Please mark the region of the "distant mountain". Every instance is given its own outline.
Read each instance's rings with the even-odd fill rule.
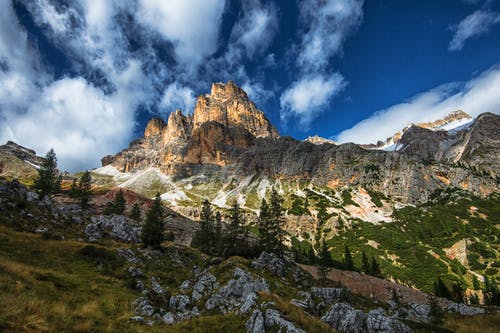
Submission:
[[[22,181],[29,182],[33,180],[38,174],[37,170],[43,162],[43,158],[36,155],[36,153],[33,149],[26,148],[11,141],[9,141],[4,145],[0,145],[0,175],[9,179],[17,178]]]

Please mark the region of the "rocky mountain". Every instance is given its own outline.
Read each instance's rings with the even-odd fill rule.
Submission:
[[[155,117],[148,123],[143,138],[132,141],[129,147],[116,155],[103,157],[103,166],[115,172],[138,175],[149,168],[155,168],[177,186],[166,185],[177,192],[164,191],[166,197],[183,198],[184,204],[188,201],[198,202],[205,195],[215,204],[223,207],[227,205],[229,199],[238,200],[243,207],[254,208],[274,183],[284,192],[302,191],[307,187],[324,188],[339,193],[345,188],[364,188],[379,192],[397,202],[404,204],[413,204],[426,201],[435,190],[456,187],[469,191],[476,195],[485,196],[497,190],[498,160],[500,147],[498,132],[500,117],[493,114],[483,114],[467,126],[452,131],[436,130],[471,118],[461,110],[437,122],[411,126],[403,131],[398,141],[398,151],[376,150],[353,144],[336,145],[327,141],[312,139],[301,142],[288,137],[281,137],[265,117],[248,98],[244,91],[233,83],[213,83],[211,94],[199,97],[193,114],[186,116],[179,111],[172,113],[167,122]],[[245,184],[243,191],[235,189],[235,184]],[[174,207],[180,205],[173,200]]]
[[[38,175],[37,170],[43,162],[43,158],[36,155],[34,150],[21,146],[9,140],[5,145],[0,145],[0,175],[9,179],[15,178],[23,181],[30,182]]]

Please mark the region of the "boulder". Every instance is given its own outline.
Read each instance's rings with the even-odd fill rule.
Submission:
[[[328,311],[321,319],[322,320],[327,323],[336,330],[342,333],[363,333],[367,332],[366,321],[366,314],[359,310],[354,309],[352,306],[346,303],[337,303],[332,306]]]
[[[385,312],[381,309],[376,309],[369,312],[366,319],[366,326],[369,333],[409,333],[413,331],[410,328],[397,319],[396,318],[388,317]]]
[[[246,327],[247,333],[265,333],[265,327],[264,318],[261,311],[257,309],[255,309],[252,313],[249,319],[246,323],[245,325]]]
[[[283,318],[282,314],[278,311],[273,309],[267,309],[265,313],[265,324],[266,328],[271,328],[277,326],[279,327],[279,332],[283,331],[290,333],[306,333],[301,329],[297,328],[293,323]]]
[[[110,216],[101,215],[91,218],[92,223],[86,226],[84,233],[92,242],[107,235],[124,242],[140,242],[140,235],[142,228],[137,226],[130,224],[126,217],[122,215],[114,215]]]

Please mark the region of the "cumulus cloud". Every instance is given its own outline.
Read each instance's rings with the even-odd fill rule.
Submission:
[[[181,109],[186,113],[190,113],[194,110],[195,98],[193,90],[191,88],[183,86],[176,82],[174,82],[166,88],[161,101],[161,107],[168,113],[169,113],[177,109]]]
[[[337,94],[344,88],[346,84],[343,78],[340,74],[336,73],[328,77],[324,77],[320,75],[312,77],[305,77],[293,84],[280,98],[280,104],[283,111],[281,115],[282,118],[286,118],[292,115],[297,116],[300,120],[302,124],[307,126],[315,115],[315,110],[326,104]]]
[[[500,96],[497,91],[500,86],[500,64],[490,69],[485,71],[477,77],[465,83],[449,83],[414,96],[407,101],[376,112],[370,117],[358,123],[351,128],[340,133],[334,139],[339,142],[373,143],[379,140],[384,140],[409,124],[419,122],[432,121],[443,117],[449,113],[460,109],[474,116],[485,112],[500,113]]]
[[[124,145],[134,123],[133,114],[120,109],[126,106],[119,99],[125,96],[114,95],[108,96],[81,78],[73,79],[68,78],[53,82],[42,90],[36,103],[31,104],[26,112],[3,124],[0,133],[9,133],[11,139],[33,148],[42,155],[51,148],[55,150],[61,161],[64,168],[74,171],[93,165],[98,165],[102,156],[114,152],[118,146]]]
[[[449,44],[449,51],[460,51],[463,47],[466,41],[470,39],[487,33],[496,24],[500,22],[500,13],[480,9],[467,16],[458,24],[452,27],[454,34]]]
[[[173,42],[178,59],[182,63],[197,66],[202,59],[216,50],[219,27],[219,25],[224,8],[224,1],[216,0],[172,0],[168,1],[156,0],[139,0],[139,8],[138,17],[141,22],[153,29],[167,39]]]
[[[232,42],[243,48],[250,59],[256,54],[258,55],[263,53],[271,43],[278,29],[277,14],[277,10],[273,4],[262,5],[259,1],[245,1],[243,4],[243,15],[242,19],[238,21],[232,31],[231,36]]]
[[[363,0],[352,1],[348,0],[331,0],[327,1],[317,0],[306,0],[299,3],[300,15],[300,21],[303,27],[303,31],[295,63],[298,70],[299,76],[282,94],[280,99],[281,109],[281,118],[284,122],[291,117],[297,117],[302,125],[307,125],[322,112],[324,112],[327,105],[344,88],[346,84],[341,75],[337,73],[330,75],[329,65],[331,58],[342,50],[342,46],[347,37],[360,25],[363,15],[362,9]]]

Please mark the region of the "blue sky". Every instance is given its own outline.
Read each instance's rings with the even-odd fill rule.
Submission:
[[[209,91],[212,82],[232,80],[244,88],[282,134],[300,139],[316,134],[342,142],[368,143],[383,139],[412,122],[433,120],[460,108],[474,116],[484,112],[500,113],[500,1],[476,0],[361,1],[335,0],[270,1],[250,0],[151,0],[117,1],[110,0],[22,1],[0,0],[0,141],[12,140],[35,149],[42,155],[53,146],[63,168],[72,171],[97,167],[102,156],[115,153],[127,146],[130,140],[141,135],[146,122],[153,116],[165,117],[179,107],[186,113],[192,112],[196,96]]]

